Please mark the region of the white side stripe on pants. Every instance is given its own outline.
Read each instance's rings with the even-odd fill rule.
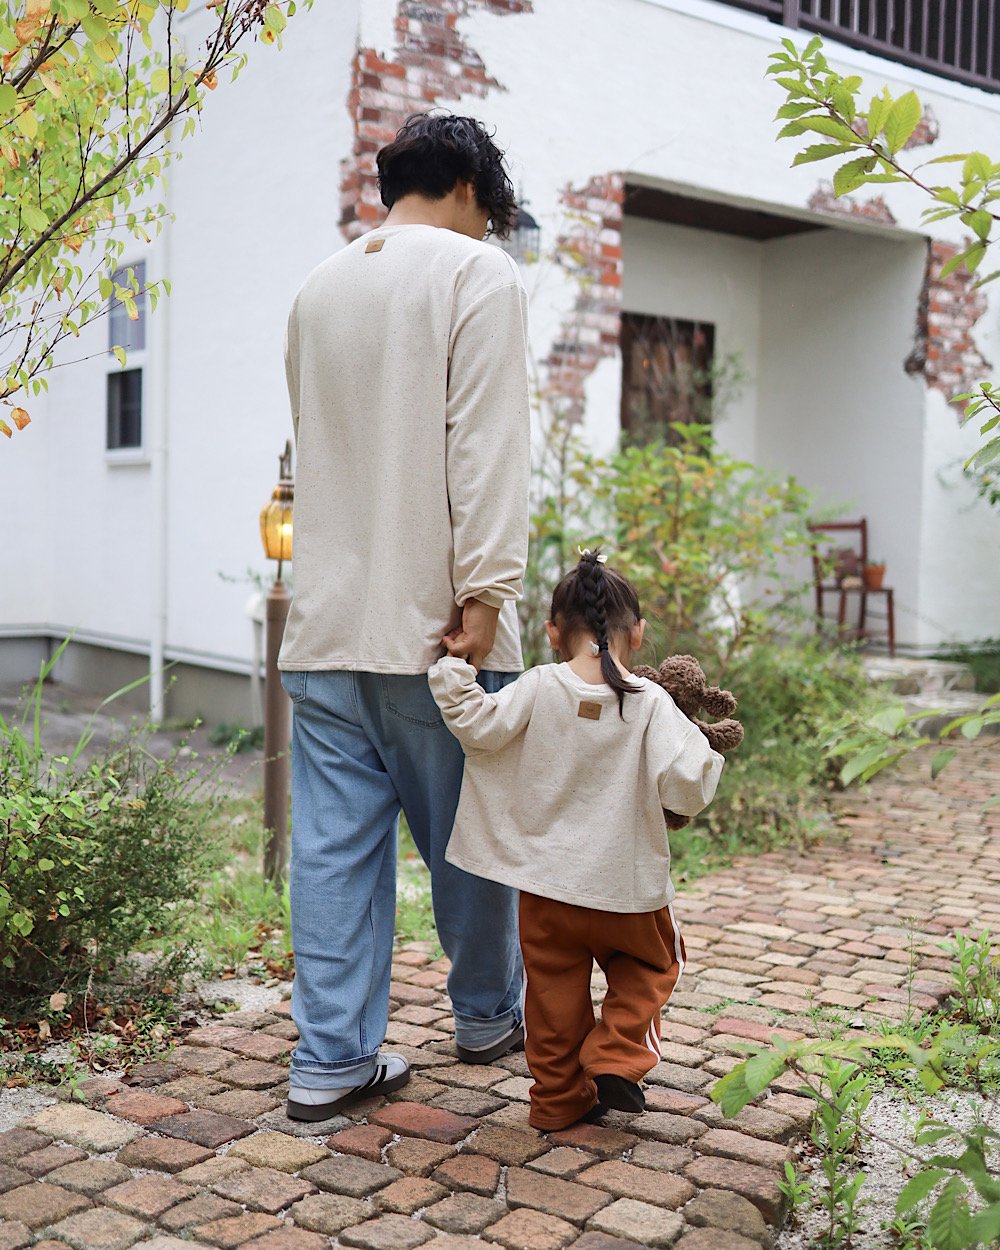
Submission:
[[[685,961],[683,956],[679,930],[674,915],[672,904],[668,904],[667,909],[671,924],[674,936],[675,956],[679,966],[678,981],[683,973],[685,966]]]

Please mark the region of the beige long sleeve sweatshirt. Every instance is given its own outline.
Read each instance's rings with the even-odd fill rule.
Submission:
[[[294,302],[287,326],[286,367],[297,447],[294,547],[294,594],[278,667],[289,670],[341,669],[406,674],[424,673],[442,653],[440,637],[460,619],[460,606],[473,597],[501,609],[496,644],[484,667],[519,672],[522,666],[515,602],[521,593],[528,534],[529,417],[526,354],[526,297],[515,262],[502,250],[444,228],[404,225],[377,229],[345,247],[310,273]]]
[[[625,695],[622,721],[614,691],[582,681],[565,663],[535,667],[493,696],[477,685],[475,670],[462,660],[447,656],[429,670],[429,683],[447,725],[466,751],[464,785],[446,859],[466,871],[540,896],[595,909],[623,913],[652,911],[668,904],[676,893],[670,878],[670,846],[662,808],[692,817],[707,805],[715,793],[724,760],[663,689],[644,679],[634,679],[642,691]]]

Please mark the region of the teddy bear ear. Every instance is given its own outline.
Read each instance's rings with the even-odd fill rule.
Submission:
[[[737,701],[735,697],[730,691],[721,689],[717,687],[709,687],[704,692],[702,701],[704,709],[710,714],[717,717],[729,717],[736,711]]]

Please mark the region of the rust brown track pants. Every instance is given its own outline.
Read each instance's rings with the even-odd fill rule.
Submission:
[[[597,1100],[593,1076],[614,1073],[637,1083],[660,1059],[659,1034],[661,1010],[669,998],[684,966],[684,947],[669,907],[646,913],[624,914],[605,912],[520,893],[520,938],[525,968],[524,1018],[526,1058],[534,1083],[530,1091],[530,1125],[549,1131],[570,1125],[594,1106]],[[595,1021],[591,997],[591,975],[595,959],[603,971],[608,985],[600,1022]]]

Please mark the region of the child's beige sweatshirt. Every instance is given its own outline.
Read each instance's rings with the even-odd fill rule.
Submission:
[[[493,696],[477,685],[475,670],[462,660],[446,657],[430,668],[429,681],[446,723],[467,754],[459,808],[446,859],[468,872],[537,895],[599,910],[627,913],[652,911],[668,904],[676,893],[670,879],[670,847],[662,808],[692,817],[705,807],[715,793],[724,760],[663,689],[644,679],[632,679],[642,692],[624,695],[624,722],[619,715],[617,695],[607,686],[584,683],[565,663],[535,667]]]
[[[374,230],[336,253],[310,274],[294,301],[287,327],[286,368],[297,446],[294,516],[294,595],[278,666],[288,670],[340,669],[407,674],[424,673],[441,653],[440,636],[461,619],[457,608],[472,597],[501,608],[495,647],[484,667],[517,672],[522,666],[515,602],[521,593],[528,539],[529,429],[525,295],[515,262],[501,249],[446,229],[423,225],[404,225]]]

